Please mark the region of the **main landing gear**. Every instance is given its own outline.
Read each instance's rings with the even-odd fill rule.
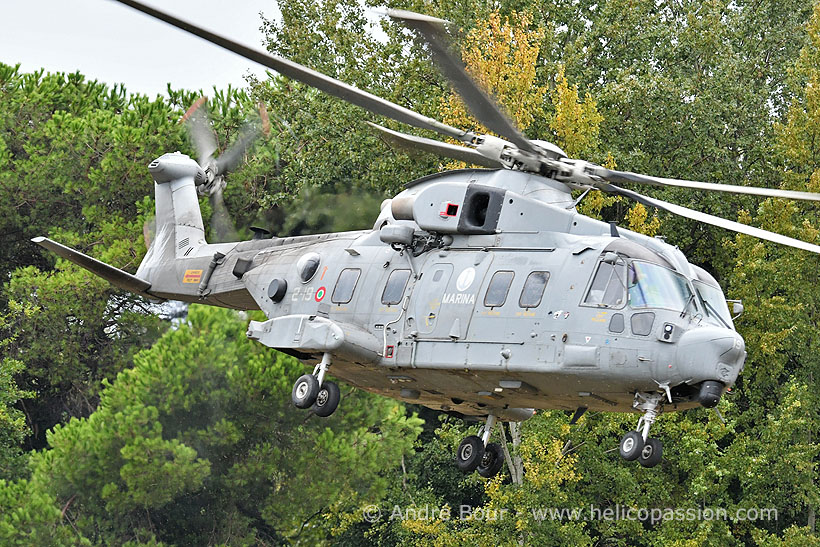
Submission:
[[[313,373],[302,375],[295,383],[292,392],[292,402],[297,408],[304,409],[311,408],[315,414],[321,417],[329,417],[336,409],[340,401],[340,391],[336,383],[329,380],[325,381],[324,377],[330,365],[330,354],[325,352],[321,361],[314,369]]]
[[[491,478],[498,474],[504,464],[504,455],[501,446],[496,443],[489,443],[490,434],[496,422],[496,417],[490,413],[481,432],[481,437],[474,435],[466,437],[457,449],[456,458],[457,468],[466,473],[477,471],[482,477]]]
[[[633,461],[637,459],[642,466],[649,468],[656,466],[662,460],[662,443],[657,439],[649,437],[650,428],[660,412],[664,395],[657,393],[636,393],[633,407],[645,413],[639,420],[635,431],[631,431],[622,437],[619,448],[620,455],[627,461]]]

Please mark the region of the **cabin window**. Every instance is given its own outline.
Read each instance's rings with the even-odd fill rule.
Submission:
[[[625,276],[625,269],[622,261],[612,263],[601,261],[596,272],[583,304],[601,307],[607,307],[618,308],[622,307],[625,301],[626,289],[624,280]]]
[[[386,305],[395,305],[401,302],[406,286],[410,276],[410,270],[405,270],[394,270],[390,275],[388,279],[382,295],[382,303]]]
[[[535,271],[530,273],[526,280],[519,299],[519,306],[523,308],[534,308],[540,305],[550,274],[544,271]]]
[[[361,272],[361,269],[344,269],[340,274],[333,292],[331,299],[332,303],[341,304],[349,303],[351,300],[358,280]]]
[[[313,278],[317,271],[321,262],[321,258],[319,254],[311,252],[303,255],[298,259],[296,266],[299,277],[303,283],[307,283]]]
[[[487,307],[499,307],[504,305],[512,282],[514,277],[514,272],[510,271],[498,271],[493,276],[491,280],[484,299],[484,305]]]

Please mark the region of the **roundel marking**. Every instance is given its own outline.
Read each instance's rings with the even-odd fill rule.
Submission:
[[[322,285],[316,292],[314,297],[316,302],[320,302],[324,297],[326,293],[326,288]]]
[[[462,271],[457,279],[456,284],[456,288],[460,291],[466,291],[472,284],[475,278],[475,270],[472,266]]]

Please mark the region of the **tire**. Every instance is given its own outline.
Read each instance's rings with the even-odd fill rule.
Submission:
[[[292,392],[292,402],[297,408],[304,409],[311,407],[315,401],[319,392],[318,380],[312,374],[305,374],[298,379],[294,385]]]
[[[477,471],[480,476],[487,478],[491,478],[498,474],[502,467],[504,462],[504,455],[501,446],[496,443],[490,443],[487,446],[477,468]]]
[[[648,438],[641,451],[638,462],[644,467],[649,468],[656,466],[662,460],[662,444],[658,439],[652,438]]]
[[[456,455],[456,463],[458,468],[465,473],[470,473],[475,471],[482,459],[484,452],[484,448],[483,441],[474,434],[465,438],[459,446]]]
[[[329,381],[325,381],[320,388],[312,408],[313,412],[318,416],[323,417],[328,417],[334,413],[337,408],[340,401],[340,390],[336,383]]]
[[[630,431],[622,437],[619,447],[619,452],[622,458],[629,462],[638,459],[644,446],[644,442],[640,433],[636,431]]]

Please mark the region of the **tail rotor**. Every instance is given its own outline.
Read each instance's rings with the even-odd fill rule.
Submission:
[[[211,232],[217,242],[235,241],[239,238],[235,225],[225,204],[223,194],[226,184],[225,176],[239,167],[261,136],[269,134],[270,126],[267,113],[262,104],[259,105],[259,119],[252,119],[244,123],[235,142],[218,157],[214,157],[218,146],[207,104],[207,97],[203,96],[194,103],[182,117],[181,122],[185,124],[190,138],[196,149],[199,163],[205,173],[205,181],[196,187],[200,196],[208,195],[212,209]]]

